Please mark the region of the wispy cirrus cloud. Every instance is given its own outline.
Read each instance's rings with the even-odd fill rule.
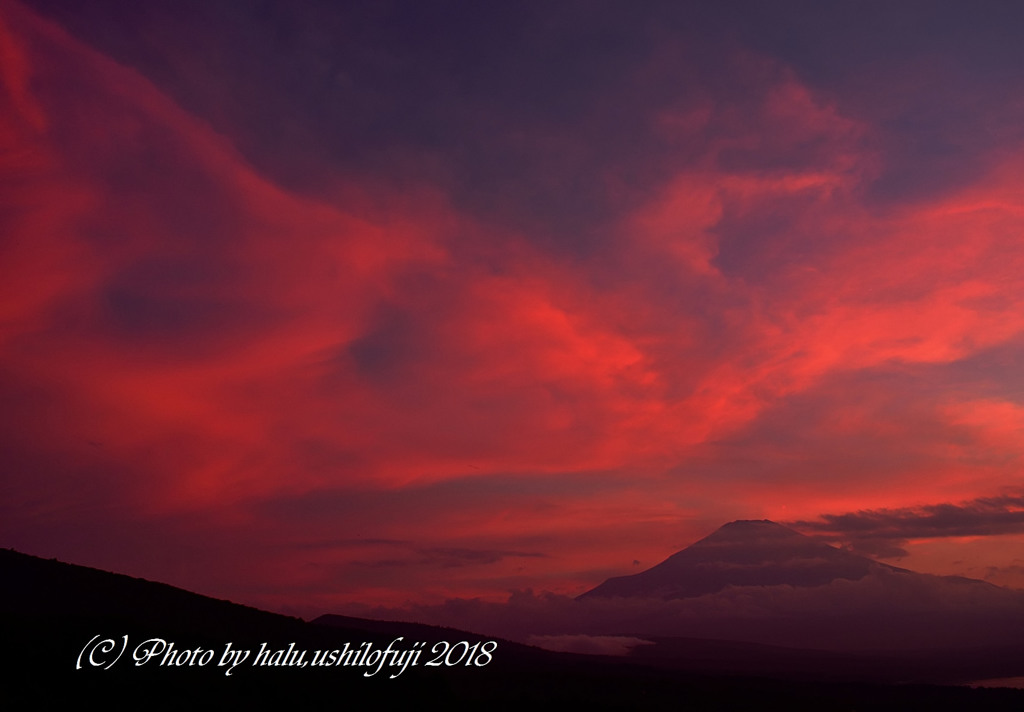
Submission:
[[[792,42],[793,10],[739,14],[657,2],[631,13],[540,3],[446,15],[438,6],[397,2],[369,13],[357,3],[218,8],[204,3],[37,3],[52,19],[5,1],[0,102],[0,374],[5,534],[16,546],[159,577],[146,546],[175,541],[174,572],[201,589],[203,580],[253,596],[293,579],[318,599],[457,594],[494,596],[534,579],[565,592],[664,557],[728,518],[811,519],[818,511],[863,511],[877,542],[899,542],[896,532],[955,519],[949,512],[899,509],[935,496],[996,524],[997,504],[984,513],[980,494],[1017,481],[1023,397],[1016,368],[1024,340],[1020,106],[992,79],[1013,80],[1013,66],[969,83],[980,28],[970,26],[961,67],[906,58],[907,46],[928,56],[959,26],[937,10],[935,35],[885,43],[869,58],[855,41],[837,58],[832,42],[857,37],[857,26]],[[963,89],[977,113],[930,111]],[[844,12],[805,15],[828,25]]]

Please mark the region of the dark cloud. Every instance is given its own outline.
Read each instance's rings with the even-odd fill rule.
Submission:
[[[349,565],[356,567],[383,568],[438,568],[442,569],[488,565],[510,558],[545,558],[545,553],[531,552],[443,547],[422,548],[410,547],[410,555],[404,558],[388,559],[376,559],[364,561],[356,561]]]
[[[894,509],[865,510],[841,514],[822,514],[819,520],[793,522],[792,526],[801,530],[852,538],[861,547],[881,546],[881,550],[885,549],[883,541],[905,541],[910,539],[970,536],[992,536],[1024,532],[1024,494],[1005,494],[988,497],[982,497],[957,504],[946,503]]]
[[[395,379],[399,369],[420,363],[427,354],[423,339],[415,334],[418,324],[412,316],[403,310],[389,306],[382,306],[371,327],[361,336],[347,346],[348,352],[355,361],[360,371],[368,378]]]
[[[364,539],[328,539],[307,541],[296,545],[297,548],[320,549],[349,548],[356,549],[378,547],[388,547],[409,548],[413,546],[412,542],[405,540],[374,538],[366,538]]]

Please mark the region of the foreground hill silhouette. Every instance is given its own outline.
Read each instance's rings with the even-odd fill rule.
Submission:
[[[118,639],[127,635],[132,645],[155,636],[174,642],[180,650],[199,647],[220,652],[228,641],[237,649],[268,644],[271,648],[336,649],[347,643],[369,642],[382,647],[399,636],[431,646],[435,641],[482,640],[481,636],[443,628],[345,618],[318,625],[203,596],[158,583],[0,550],[0,635],[3,641],[4,707],[10,709],[49,709],[59,705],[81,707],[96,703],[115,709],[138,706],[147,709],[300,709],[323,704],[427,707],[432,701],[449,709],[520,709],[527,705],[544,709],[576,702],[593,709],[749,709],[766,705],[797,709],[1020,709],[1024,698],[1020,691],[819,682],[698,674],[610,658],[553,653],[500,640],[492,662],[484,667],[410,668],[397,679],[363,677],[363,668],[313,668],[238,667],[230,678],[214,665],[203,667],[133,666],[127,657],[109,670],[94,668],[75,669],[80,650],[96,635]]]

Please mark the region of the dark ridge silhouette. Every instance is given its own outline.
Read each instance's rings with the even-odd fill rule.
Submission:
[[[199,595],[161,584],[0,549],[0,638],[3,642],[4,707],[9,709],[102,708],[279,710],[370,705],[384,709],[421,709],[435,704],[445,709],[563,709],[568,703],[592,709],[747,710],[766,706],[797,710],[846,709],[898,710],[937,709],[1020,710],[1024,696],[1020,690],[825,682],[816,679],[792,680],[730,674],[751,668],[730,670],[727,653],[710,675],[666,668],[665,657],[651,664],[601,657],[555,653],[500,640],[491,663],[478,667],[410,668],[397,679],[363,677],[364,668],[284,668],[239,666],[230,678],[219,667],[135,667],[127,660],[110,669],[75,669],[78,653],[93,636],[129,637],[131,644],[156,636],[175,643],[179,649],[200,647],[220,651],[228,641],[236,648],[257,648],[264,642],[274,649],[324,650],[367,641],[382,647],[399,637],[424,642],[428,649],[438,641],[480,641],[482,637],[448,628],[325,616],[321,625]],[[665,641],[667,647],[683,645],[680,641]]]
[[[777,586],[812,587],[826,584],[838,579],[859,580],[871,573],[882,571],[910,573],[905,570],[877,562],[834,547],[767,520],[741,520],[726,524],[710,535],[645,571],[632,575],[612,578],[578,597],[637,597],[670,599],[694,597],[718,592],[728,586]]]

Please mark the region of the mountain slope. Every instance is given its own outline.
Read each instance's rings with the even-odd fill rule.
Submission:
[[[578,598],[608,597],[677,599],[694,597],[716,593],[729,586],[768,586],[817,587],[842,579],[856,581],[873,574],[910,572],[838,549],[767,520],[740,520],[725,525],[710,535],[645,571],[634,575],[611,578]]]
[[[576,599],[595,633],[665,635],[736,640],[795,647],[840,650],[876,650],[953,649],[1018,645],[1024,638],[1024,593],[969,578],[923,574],[883,564],[836,548],[769,521],[734,521],[648,570],[634,575],[611,578]]]

